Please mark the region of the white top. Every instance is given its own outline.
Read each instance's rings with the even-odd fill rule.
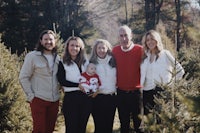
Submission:
[[[170,85],[176,78],[176,80],[180,80],[184,74],[184,70],[181,65],[181,64],[177,62],[170,52],[167,50],[162,50],[159,55],[158,59],[156,61],[154,58],[153,62],[150,63],[150,53],[147,53],[147,57],[143,62],[141,65],[141,86],[143,86],[142,90],[151,90],[155,88],[157,84],[158,85]],[[174,74],[174,69],[175,71],[176,77],[172,77],[173,72]]]
[[[128,49],[124,49],[122,45],[121,48],[121,49],[123,52],[127,52],[133,49],[134,45],[135,46],[133,42],[131,42],[131,44],[129,48]]]
[[[146,86],[142,89],[146,90],[150,89],[155,88],[156,85],[155,85],[154,81],[155,77],[154,73],[156,73],[154,70],[155,61],[154,60],[151,64],[150,61],[147,62],[148,65],[146,73],[145,81],[145,85],[143,86]]]
[[[52,54],[44,54],[44,55],[48,61],[48,64],[51,71],[52,71],[54,62],[54,58]]]
[[[99,92],[101,94],[112,94],[116,92],[116,68],[114,67],[112,67],[108,64],[111,58],[112,57],[107,55],[104,59],[98,58],[98,65],[97,63],[96,68],[97,74],[98,74],[101,81],[102,86],[100,87]]]

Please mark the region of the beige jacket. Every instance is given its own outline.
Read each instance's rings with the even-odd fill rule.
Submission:
[[[56,75],[57,73],[59,60],[60,60],[59,56],[56,56],[54,59],[54,63],[52,71],[50,70],[47,59],[45,57],[41,52],[37,51],[33,51],[29,53],[28,53],[25,58],[24,63],[21,69],[19,77],[19,80],[26,95],[27,99],[29,102],[33,100],[34,97],[40,98],[44,100],[53,102],[58,100],[60,96],[58,84]]]

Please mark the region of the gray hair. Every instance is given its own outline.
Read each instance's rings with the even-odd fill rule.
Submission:
[[[101,43],[103,43],[108,48],[107,53],[107,55],[110,55],[112,57],[110,61],[109,60],[109,65],[112,67],[116,67],[116,63],[114,58],[112,54],[112,46],[107,40],[101,39],[97,39],[95,42],[94,46],[93,46],[91,54],[90,61],[91,62],[95,64],[98,64],[97,58],[98,60],[97,50],[97,46]]]
[[[111,55],[112,50],[112,46],[107,40],[101,39],[97,39],[95,42],[95,43],[92,49],[90,61],[95,63],[96,65],[97,61],[96,63],[98,56],[96,50],[98,45],[101,43],[103,43],[105,46],[106,44],[106,46],[108,49],[107,54],[110,55]]]
[[[119,33],[121,30],[125,30],[129,36],[130,34],[131,36],[132,32],[131,28],[130,28],[126,25],[122,25],[124,26],[120,26],[118,32],[118,36],[119,34]]]

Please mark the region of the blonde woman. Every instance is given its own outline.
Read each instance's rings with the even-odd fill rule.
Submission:
[[[143,61],[141,65],[141,83],[143,91],[143,97],[144,113],[145,115],[149,113],[149,109],[151,109],[155,106],[154,99],[154,94],[155,96],[158,92],[159,91],[163,89],[158,86],[164,85],[167,85],[171,84],[176,78],[177,80],[181,79],[184,74],[184,70],[180,64],[181,63],[175,62],[175,59],[170,52],[170,51],[163,49],[163,45],[161,39],[161,38],[158,32],[154,30],[150,30],[143,36],[142,43],[144,47],[145,55]],[[173,69],[174,67],[176,71],[176,74],[174,78],[172,77]]]

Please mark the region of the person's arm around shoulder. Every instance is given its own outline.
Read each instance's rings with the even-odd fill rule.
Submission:
[[[34,69],[33,58],[34,55],[32,54],[33,52],[29,53],[25,56],[24,62],[20,71],[19,77],[19,81],[24,91],[28,102],[31,102],[32,101],[34,97],[34,93],[31,87],[31,80],[30,80],[33,73],[34,73]]]

